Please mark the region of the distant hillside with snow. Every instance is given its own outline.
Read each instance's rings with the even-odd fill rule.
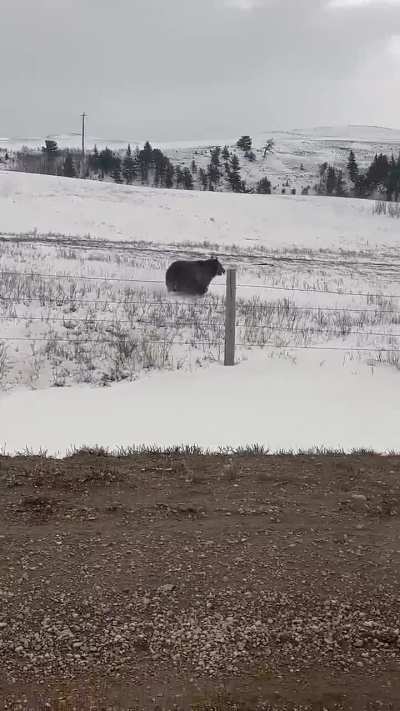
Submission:
[[[323,127],[285,131],[271,130],[252,136],[256,160],[252,162],[245,158],[243,152],[237,150],[235,145],[238,137],[225,137],[206,140],[193,140],[161,142],[153,141],[151,136],[141,139],[137,137],[115,138],[105,138],[88,135],[86,141],[87,149],[91,150],[96,144],[99,150],[107,146],[115,152],[124,152],[129,142],[132,147],[141,146],[148,138],[154,147],[160,148],[174,164],[183,167],[190,167],[194,159],[198,168],[207,168],[210,158],[210,148],[227,145],[231,151],[237,151],[240,160],[241,176],[250,187],[255,185],[260,179],[266,177],[271,181],[273,192],[300,193],[305,189],[313,193],[318,180],[318,168],[321,163],[327,162],[337,168],[345,169],[351,148],[355,152],[359,166],[363,168],[367,167],[376,153],[396,154],[400,153],[400,129],[375,126],[351,126]],[[46,137],[56,140],[60,148],[80,149],[80,133],[40,137],[0,138],[0,152],[20,150],[23,145],[32,150],[40,150]],[[263,148],[267,140],[274,139],[274,151],[263,158]],[[224,181],[221,181],[221,190],[225,189]]]
[[[334,126],[316,127],[309,129],[296,129],[289,133],[303,135],[318,138],[331,138],[343,140],[368,141],[374,142],[389,141],[400,142],[400,129],[391,128],[379,126],[359,125],[345,125],[341,126]]]

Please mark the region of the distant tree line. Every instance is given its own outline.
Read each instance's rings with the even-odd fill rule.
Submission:
[[[398,202],[400,197],[400,153],[396,160],[393,153],[390,157],[383,153],[377,154],[364,172],[359,168],[354,151],[350,150],[346,167],[348,183],[345,182],[343,172],[325,162],[319,167],[319,183],[316,187],[316,193],[326,195],[349,196],[361,198],[370,198],[379,197],[388,201]]]
[[[242,135],[233,149],[227,146],[215,146],[195,152],[190,165],[175,164],[159,148],[155,148],[147,141],[142,148],[136,147],[133,151],[129,144],[125,151],[114,151],[107,147],[100,151],[96,147],[86,154],[83,162],[80,150],[60,149],[56,141],[48,139],[39,151],[24,147],[11,158],[7,153],[2,162],[11,160],[12,167],[19,171],[112,181],[118,184],[139,185],[190,190],[195,189],[207,191],[228,191],[238,193],[270,194],[272,190],[271,182],[265,174],[255,184],[249,185],[242,173],[248,170],[247,164],[259,161],[261,176],[267,158],[274,152],[274,141],[270,138],[262,148],[254,152],[252,138],[248,135]],[[351,150],[345,167],[338,168],[325,162],[319,166],[317,183],[313,191],[320,195],[331,195],[342,197],[378,198],[398,202],[400,197],[400,154],[397,159],[393,155],[377,154],[365,170],[360,169],[353,150]],[[288,179],[281,189],[282,195],[289,191],[296,195],[296,188],[291,188]],[[302,195],[308,195],[311,189],[309,185],[301,190]],[[195,163],[199,151],[202,156],[202,166]],[[301,163],[300,170],[305,171]]]
[[[176,165],[158,148],[153,148],[148,141],[140,148],[133,150],[129,144],[126,151],[114,151],[107,147],[100,152],[95,145],[93,151],[87,153],[83,164],[80,151],[60,149],[56,141],[48,139],[40,151],[34,151],[24,148],[18,152],[14,161],[14,169],[26,172],[51,174],[61,176],[113,181],[118,184],[137,184],[149,186],[191,190],[195,188],[206,191],[222,190],[240,193],[254,193],[267,194],[271,193],[271,183],[265,175],[256,185],[250,187],[241,176],[241,166],[237,153],[230,151],[228,146],[216,146],[209,149],[209,161],[206,167],[199,167],[193,158],[190,166]],[[248,136],[242,136],[236,144],[238,149],[242,151],[245,159],[251,162],[256,161],[256,156],[252,149],[252,139]],[[272,150],[273,140],[264,147],[264,156]]]

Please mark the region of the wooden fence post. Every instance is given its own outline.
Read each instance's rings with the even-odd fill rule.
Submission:
[[[236,310],[236,269],[226,269],[226,292],[225,315],[225,349],[224,366],[233,366],[235,363],[235,332]]]

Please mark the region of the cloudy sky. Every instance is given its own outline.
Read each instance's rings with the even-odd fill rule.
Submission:
[[[400,0],[0,0],[0,136],[29,136],[79,131],[81,111],[88,112],[88,133],[101,137],[160,140],[230,137],[272,129],[351,123],[363,123],[400,127]]]

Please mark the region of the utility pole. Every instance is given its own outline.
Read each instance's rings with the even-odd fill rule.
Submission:
[[[83,178],[85,173],[85,120],[87,116],[85,112],[81,114],[82,122],[82,130],[81,134],[82,138],[82,148],[81,167],[81,178]]]
[[[87,116],[85,112],[81,115],[82,121],[82,158],[84,158],[85,154],[85,119]]]

